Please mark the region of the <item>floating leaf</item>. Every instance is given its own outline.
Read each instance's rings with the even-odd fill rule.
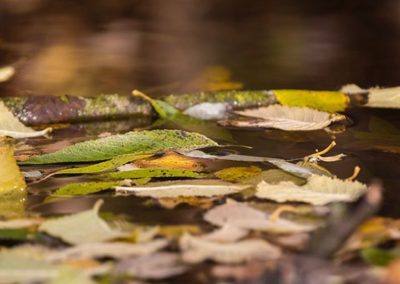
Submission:
[[[120,179],[118,180],[127,179],[152,178],[154,177],[157,178],[175,177],[198,178],[203,178],[208,176],[207,174],[195,172],[190,170],[177,169],[159,168],[146,168],[144,169],[139,169],[127,171],[115,172],[104,174],[101,176],[107,179]]]
[[[111,159],[107,161],[101,162],[96,164],[83,167],[76,168],[72,168],[60,170],[51,175],[62,174],[86,174],[99,173],[108,171],[113,170],[129,162],[144,159],[152,156],[151,155],[125,154],[126,155],[121,155]]]
[[[151,131],[134,131],[121,135],[115,135],[103,138],[78,143],[55,152],[34,157],[20,163],[23,164],[45,164],[71,162],[84,162],[97,161],[111,159],[117,156],[125,154],[146,154],[175,149],[189,150],[211,146],[217,146],[217,143],[200,134],[176,130],[153,130]]]
[[[324,205],[333,202],[350,202],[355,200],[365,193],[367,189],[366,185],[356,181],[341,180],[337,178],[313,175],[308,179],[306,184],[302,186],[298,186],[292,182],[288,182],[284,181],[277,184],[272,184],[262,181],[257,186],[256,196],[259,198],[264,198],[276,201],[277,202],[286,202],[290,201],[295,202],[303,202],[310,203],[314,205]]]
[[[169,152],[159,158],[151,159],[145,159],[136,161],[134,164],[142,168],[163,168],[180,169],[193,170],[195,171],[204,169],[201,163],[192,158],[187,157],[174,152]]]
[[[120,242],[100,243],[86,243],[77,245],[72,247],[57,251],[55,251],[47,255],[47,259],[53,261],[62,261],[74,259],[106,258],[104,257],[119,259],[134,256],[138,256],[151,254],[166,247],[170,242],[166,239],[158,239],[149,242],[134,244]]]
[[[233,182],[241,182],[245,179],[251,178],[260,175],[262,171],[259,167],[251,166],[249,167],[234,167],[228,168],[218,171],[214,173],[216,177],[217,177],[224,181]]]
[[[251,109],[242,111],[238,111],[235,113],[245,116],[260,119],[251,121],[241,120],[235,120],[222,122],[224,125],[240,127],[249,127],[272,128],[288,131],[309,131],[322,129],[330,125],[331,123],[345,119],[343,115],[332,114],[304,107],[292,107],[276,105],[272,105],[267,107],[263,107],[256,109]]]
[[[8,218],[16,218],[24,215],[24,211],[26,195],[26,185],[23,177],[16,163],[14,156],[14,147],[9,140],[0,137],[0,158],[2,165],[0,168],[0,216]]]
[[[208,241],[226,243],[230,243],[235,242],[245,237],[249,234],[248,230],[241,229],[229,224],[224,225],[220,228],[205,235],[202,235],[201,238]]]
[[[225,204],[215,207],[207,212],[204,216],[205,220],[210,223],[221,227],[228,224],[244,230],[256,230],[265,231],[273,233],[295,233],[312,231],[317,227],[316,225],[307,223],[303,224],[297,223],[280,217],[276,220],[270,218],[270,214],[264,212],[250,207],[246,203],[242,203],[231,200],[228,200]]]
[[[4,103],[0,101],[0,135],[7,136],[15,138],[28,138],[41,136],[45,135],[51,131],[51,128],[47,128],[41,131],[36,131],[31,128],[26,126],[20,122],[4,104]]]
[[[51,220],[45,221],[39,228],[39,230],[60,238],[66,242],[72,244],[78,244],[100,242],[107,241],[123,237],[129,235],[129,233],[113,229],[102,219],[97,215],[102,204],[101,200],[96,203],[92,209],[75,214]]]
[[[344,92],[330,91],[320,91],[300,90],[296,90],[284,89],[282,90],[273,90],[272,92],[280,104],[289,106],[306,107],[333,113],[340,112],[345,110],[349,103],[349,99]]]
[[[187,267],[180,263],[180,258],[178,254],[162,252],[163,253],[157,253],[150,255],[143,256],[136,258],[125,259],[118,263],[115,268],[113,272],[119,275],[126,275],[133,276],[137,278],[159,280],[168,278],[184,273],[187,269]]]
[[[187,234],[181,237],[179,243],[180,247],[183,252],[183,260],[192,263],[200,262],[208,259],[223,263],[239,263],[252,260],[271,260],[279,258],[281,256],[281,252],[279,248],[274,246],[263,240],[255,239],[246,240],[234,243],[218,243],[205,240],[199,237],[195,237]]]
[[[184,234],[187,233],[194,234],[198,234],[202,231],[201,230],[198,225],[167,225],[165,226],[161,226],[160,225],[158,234],[165,237],[170,238],[176,238],[180,237]]]
[[[280,182],[286,181],[290,181],[297,185],[302,185],[306,183],[306,179],[298,177],[294,175],[279,169],[269,169],[271,170],[262,171],[262,173],[257,176],[246,178],[241,181],[243,183],[248,184],[252,184],[256,185],[262,181],[264,181],[270,184],[276,184]]]
[[[163,207],[169,209],[173,209],[179,205],[182,204],[186,204],[197,207],[205,209],[209,209],[213,206],[214,202],[214,201],[219,198],[201,197],[196,197],[191,196],[187,197],[167,198],[160,198],[158,199],[158,203]]]
[[[138,196],[147,196],[155,198],[176,197],[199,196],[215,196],[233,194],[241,191],[250,186],[246,185],[228,183],[217,180],[192,180],[194,181],[162,182],[152,183],[147,186],[139,187],[128,187],[122,186],[116,187],[117,192],[132,192]]]
[[[4,67],[0,67],[0,83],[8,81],[15,73],[15,71],[14,67],[10,66],[2,66]]]
[[[123,182],[121,181],[111,181],[109,182],[87,182],[67,184],[67,185],[61,187],[56,191],[51,195],[53,196],[73,196],[86,195],[94,193],[113,188],[121,184]]]

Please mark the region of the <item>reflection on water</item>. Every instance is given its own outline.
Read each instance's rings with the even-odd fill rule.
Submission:
[[[18,71],[16,77],[0,89],[0,95],[31,94],[63,94],[92,95],[100,93],[128,93],[134,88],[149,90],[153,93],[183,92],[198,89],[216,89],[205,80],[210,71],[221,65],[232,74],[229,80],[237,84],[218,85],[219,88],[236,88],[242,86],[249,89],[288,88],[323,88],[336,89],[346,83],[353,82],[363,86],[386,85],[397,85],[400,68],[400,21],[398,15],[400,11],[400,1],[296,1],[292,0],[247,2],[222,0],[217,1],[159,0],[137,1],[66,1],[32,0],[23,1],[3,0],[0,4],[0,65],[14,65]]]

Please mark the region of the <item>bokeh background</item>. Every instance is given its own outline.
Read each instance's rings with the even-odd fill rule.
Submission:
[[[323,1],[315,0],[245,1],[223,0],[149,0],[143,1],[113,0],[81,1],[73,0],[0,0],[0,66],[13,65],[17,73],[11,80],[0,87],[0,96],[21,95],[95,95],[101,93],[113,93],[128,94],[135,87],[153,95],[201,90],[210,90],[240,88],[255,89],[291,88],[324,89],[337,89],[345,83],[355,83],[364,87],[373,86],[391,86],[400,84],[400,0],[335,0]]]

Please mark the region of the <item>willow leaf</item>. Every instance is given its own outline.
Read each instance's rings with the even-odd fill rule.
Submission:
[[[151,130],[147,131],[134,131],[124,134],[120,134],[94,140],[87,141],[75,144],[55,152],[34,157],[20,163],[23,164],[47,164],[73,162],[86,162],[106,160],[111,159],[117,156],[127,154],[148,154],[166,150],[181,149],[194,149],[212,146],[217,146],[218,144],[210,139],[200,134],[178,130]]]
[[[72,196],[85,195],[95,193],[115,187],[121,184],[123,182],[121,181],[112,181],[110,182],[93,182],[75,183],[69,184],[59,188],[59,189],[52,194],[52,196]]]
[[[199,178],[203,178],[209,176],[206,174],[197,172],[189,170],[174,169],[162,168],[146,168],[144,169],[139,169],[127,171],[115,172],[104,174],[101,176],[107,179],[129,179],[150,178],[155,177],[159,178],[170,177],[176,177]]]

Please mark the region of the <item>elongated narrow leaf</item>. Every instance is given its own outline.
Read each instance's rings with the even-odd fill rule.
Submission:
[[[162,151],[176,149],[185,149],[189,150],[211,146],[217,146],[217,143],[200,134],[176,130],[153,130],[151,131],[135,131],[120,135],[115,135],[104,138],[78,143],[55,152],[34,157],[20,163],[23,164],[46,164],[72,162],[85,162],[107,160],[123,154],[147,154],[154,153],[158,151]]]
[[[343,120],[345,116],[332,114],[304,107],[292,107],[276,105],[271,105],[271,106],[241,111],[235,113],[248,117],[260,119],[247,121],[243,120],[226,121],[222,124],[240,127],[249,127],[272,128],[288,131],[309,131],[322,129],[328,126],[333,122]]]
[[[113,229],[103,220],[98,216],[98,212],[103,202],[98,201],[92,209],[75,214],[44,222],[39,228],[39,230],[47,233],[53,236],[58,237],[71,244],[78,244],[99,242],[108,241],[129,235],[129,233],[114,229]]]
[[[208,259],[223,263],[239,263],[252,260],[267,260],[276,259],[281,256],[281,252],[279,248],[272,245],[266,241],[259,239],[254,239],[246,240],[234,243],[219,243],[205,240],[199,237],[192,236],[186,233],[180,240],[180,247],[183,252],[183,259],[188,262],[193,263],[204,261]]]
[[[281,182],[277,184],[271,184],[263,181],[258,184],[256,196],[260,198],[264,198],[276,201],[277,202],[285,202],[289,201],[310,203],[314,205],[324,205],[331,202],[350,202],[355,200],[363,194],[367,189],[366,185],[356,181],[344,181],[337,178],[313,175],[308,179],[307,184],[300,186],[297,185],[292,182]]]
[[[64,174],[86,174],[99,173],[108,171],[113,170],[129,162],[144,159],[152,156],[151,155],[125,154],[126,155],[121,155],[114,158],[110,160],[87,166],[84,167],[72,168],[60,170],[51,175]]]
[[[107,181],[105,182],[92,182],[74,183],[63,186],[53,193],[52,196],[71,196],[86,195],[94,193],[113,188],[121,184],[123,182],[121,181]]]
[[[199,178],[203,178],[209,176],[206,174],[197,172],[189,170],[174,169],[162,168],[147,168],[145,169],[139,169],[127,171],[107,173],[101,176],[107,179],[117,179],[121,180],[126,179],[151,178],[155,177],[156,178],[176,177]]]
[[[117,192],[131,192],[138,196],[147,196],[155,198],[197,196],[215,196],[233,194],[241,191],[250,186],[247,185],[228,183],[217,180],[192,180],[194,181],[163,182],[153,183],[146,186],[127,187],[123,186],[116,187]]]
[[[51,131],[51,128],[47,128],[41,131],[36,131],[31,128],[26,126],[20,122],[4,104],[4,103],[0,101],[0,135],[7,136],[15,138],[28,138],[41,136],[45,135]]]

